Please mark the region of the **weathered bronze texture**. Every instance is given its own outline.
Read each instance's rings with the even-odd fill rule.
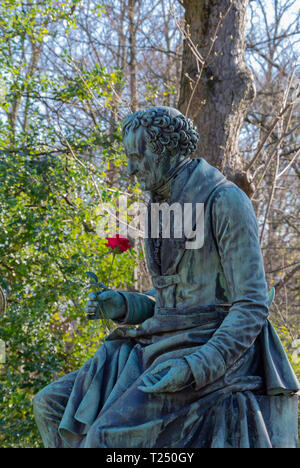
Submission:
[[[124,145],[128,160],[128,172],[137,178],[142,188],[150,193],[150,203],[161,202],[186,204],[204,203],[204,245],[198,249],[185,249],[185,239],[163,238],[145,240],[148,266],[154,289],[145,293],[110,291],[92,295],[87,307],[89,313],[95,312],[99,304],[105,308],[106,315],[116,321],[117,328],[111,332],[94,356],[80,369],[47,386],[35,398],[34,405],[36,420],[46,447],[134,447],[159,448],[232,447],[236,448],[297,447],[297,410],[299,385],[276,333],[268,319],[268,296],[262,257],[258,239],[257,221],[250,201],[242,191],[203,159],[190,159],[197,146],[198,136],[193,124],[174,108],[157,107],[129,115],[123,123]]]

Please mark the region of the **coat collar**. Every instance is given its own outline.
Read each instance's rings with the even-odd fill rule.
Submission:
[[[227,180],[222,173],[212,166],[207,163],[203,158],[191,160],[189,164],[185,165],[181,171],[177,172],[176,176],[171,180],[170,198],[166,201],[171,205],[176,202],[184,206],[184,203],[192,203],[194,207],[196,203],[205,203],[214,189],[220,184]],[[171,275],[176,273],[178,265],[185,251],[185,238],[179,239],[151,239],[150,237],[145,239],[147,248],[147,258],[150,271],[152,275]],[[152,198],[148,206],[148,231],[151,232],[150,217],[150,210]],[[157,256],[160,255],[160,263]]]

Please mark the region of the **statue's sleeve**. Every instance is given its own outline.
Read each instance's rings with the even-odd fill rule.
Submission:
[[[213,202],[212,213],[212,229],[218,249],[224,273],[231,295],[231,301],[232,305],[227,316],[208,342],[186,358],[195,379],[197,390],[213,382],[225,374],[226,370],[234,364],[252,345],[262,329],[268,315],[268,297],[262,256],[258,236],[258,231],[256,217],[251,203],[247,196],[236,186],[225,188],[217,194]]]
[[[141,323],[152,316],[154,312],[155,302],[155,289],[153,289],[142,293],[117,291],[122,295],[125,300],[126,304],[126,315],[120,319],[115,321],[119,324],[137,324]]]

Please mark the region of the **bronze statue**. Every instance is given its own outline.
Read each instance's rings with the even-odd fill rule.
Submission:
[[[137,293],[108,290],[99,295],[91,293],[87,308],[88,315],[95,316],[100,305],[117,326],[92,358],[80,369],[49,385],[36,396],[34,403],[36,420],[46,447],[99,447],[112,448],[131,447],[162,448],[231,447],[238,448],[297,447],[297,410],[299,385],[280,342],[268,318],[268,296],[255,216],[250,200],[243,192],[203,159],[191,159],[199,138],[193,123],[174,108],[155,107],[129,115],[123,122],[124,147],[128,158],[128,173],[137,177],[142,189],[150,193],[149,211],[152,203],[204,204],[204,241],[201,248],[186,248],[186,238],[164,237],[146,239],[147,261],[154,289],[145,293]],[[148,229],[152,226],[149,215]]]

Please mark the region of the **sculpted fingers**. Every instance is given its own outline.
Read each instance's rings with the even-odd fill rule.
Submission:
[[[96,300],[97,298],[97,296],[95,292],[92,292],[88,294],[88,296],[90,299],[91,300]]]
[[[106,318],[113,319],[118,319],[126,315],[126,303],[123,297],[119,292],[112,290],[105,290],[107,291],[91,292],[88,296],[89,300],[87,302],[85,309],[88,315],[88,319],[101,319]]]
[[[155,384],[151,384],[150,382],[144,386],[139,386],[138,389],[146,393],[154,393],[161,392],[165,391],[168,385],[168,382],[164,382],[163,379]],[[143,381],[145,381],[144,379],[143,377]],[[147,383],[147,378],[146,381]]]
[[[158,365],[153,369],[151,373],[154,375],[158,374],[163,373],[172,367],[173,364],[172,361],[168,360]]]
[[[88,300],[85,309],[86,312],[91,313],[96,310],[98,309],[98,302],[94,300]]]
[[[158,383],[160,379],[159,379],[155,377],[150,373],[143,376],[142,377],[143,383],[144,383],[146,387],[151,387]]]
[[[99,304],[97,298],[97,294],[94,292],[92,292],[88,294],[89,299],[86,304],[86,306],[84,309],[84,310],[87,314],[87,318],[90,320],[99,318]]]
[[[172,377],[166,369],[170,366],[165,363],[158,366],[151,372],[142,376],[142,381],[143,379],[144,386],[139,386],[138,388],[143,391],[147,393],[153,393],[167,391],[172,381]]]
[[[180,390],[188,381],[190,376],[190,372],[189,368],[185,362],[181,359],[172,359],[158,365],[150,372],[142,377],[144,385],[138,388],[143,391],[148,393],[165,392],[175,392]]]
[[[107,291],[100,293],[99,292],[97,296],[97,300],[99,303],[103,303],[114,299],[117,293],[115,291],[109,290],[111,291]]]

